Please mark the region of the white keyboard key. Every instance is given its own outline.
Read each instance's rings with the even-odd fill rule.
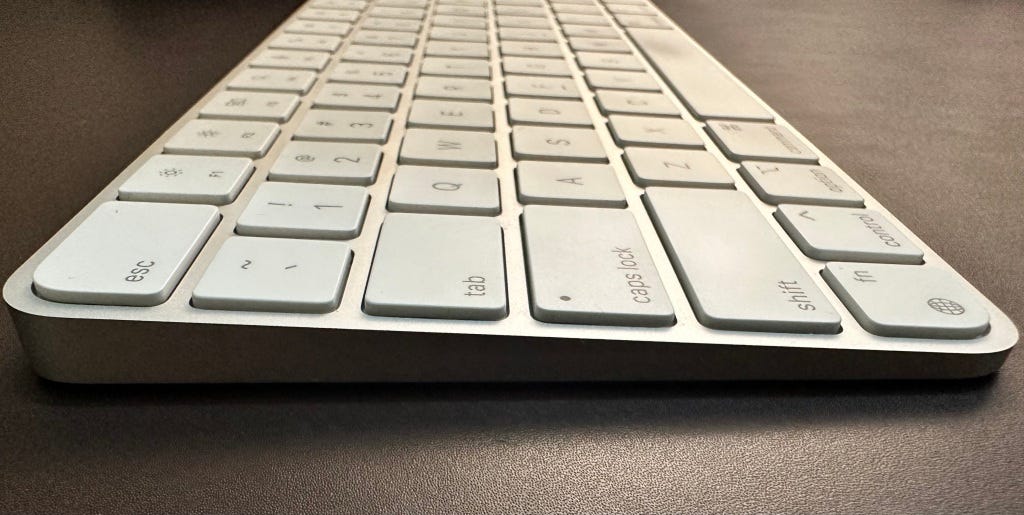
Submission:
[[[589,69],[585,71],[585,77],[589,85],[595,89],[613,89],[643,91],[660,91],[661,89],[657,82],[647,73],[641,72],[604,70]]]
[[[394,112],[397,107],[401,94],[401,89],[393,86],[374,85],[347,83],[328,83],[320,91],[314,101],[313,107],[319,109],[379,110]]]
[[[484,43],[453,42],[449,41],[429,41],[426,46],[425,55],[433,57],[455,57],[464,58],[487,59],[489,56],[489,47]]]
[[[630,28],[628,32],[638,47],[678,96],[699,119],[724,118],[768,121],[773,119],[772,115],[734,80],[729,73],[723,70],[694,43],[688,38],[676,31],[641,28]]]
[[[544,97],[556,98],[575,99],[581,98],[579,91],[574,80],[570,78],[515,75],[505,76],[505,88],[508,96]]]
[[[704,148],[704,142],[698,134],[685,120],[678,118],[633,116],[623,115],[610,115],[608,119],[612,134],[618,144],[623,147],[630,146],[672,147],[685,148]]]
[[[515,126],[512,130],[512,144],[514,157],[518,160],[535,160],[568,161],[608,163],[607,155],[596,132],[592,129],[528,126]]]
[[[342,61],[408,65],[412,60],[413,54],[412,50],[405,48],[382,46],[375,46],[354,44],[349,46],[343,53],[341,57]]]
[[[363,0],[312,0],[308,5],[308,7],[327,9],[352,10],[357,11],[361,11],[366,8],[367,2]]]
[[[507,316],[504,257],[501,225],[494,218],[424,214],[393,213],[387,215],[382,225],[364,298],[364,309],[369,315],[484,320],[498,320]]]
[[[488,80],[478,79],[469,79],[449,77],[435,77],[425,76],[418,79],[415,92],[416,98],[460,99],[490,102],[492,98],[491,84]]]
[[[491,105],[479,102],[464,102],[441,100],[416,99],[413,103],[407,119],[407,126],[446,129],[471,129],[492,131],[494,127],[494,116]]]
[[[407,73],[407,67],[395,65],[342,62],[333,68],[327,80],[334,82],[343,82],[393,85],[400,86],[404,84]]]
[[[406,212],[490,216],[500,214],[500,205],[498,179],[494,174],[471,169],[432,167],[401,165],[396,171],[388,199],[387,210],[394,212]]]
[[[305,116],[296,129],[293,138],[297,140],[320,141],[342,141],[384,144],[387,140],[392,122],[391,118],[387,113],[367,111],[350,111],[314,109],[307,112]]]
[[[561,3],[554,3],[550,5],[556,14],[567,13],[599,15],[603,12],[597,6],[592,4],[588,5],[581,4]]]
[[[712,120],[707,122],[708,131],[725,154],[735,161],[750,160],[762,160],[804,163],[817,163],[818,157],[814,152],[796,138],[788,128],[771,123],[762,123]]]
[[[632,213],[624,210],[572,207],[527,205],[522,216],[524,249],[527,260],[531,307],[534,318],[543,322],[600,325],[647,326],[660,327],[674,325],[674,312]]]
[[[289,238],[324,239],[351,239],[359,235],[370,198],[365,188],[352,186],[308,184],[277,182],[268,182],[261,185],[237,221],[236,232],[241,235]]]
[[[164,152],[172,154],[221,155],[255,158],[262,157],[270,149],[280,132],[278,124],[263,122],[198,119],[189,121],[173,136],[168,140],[164,147]]]
[[[212,206],[111,201],[100,205],[40,263],[33,275],[34,290],[41,297],[55,302],[139,306],[155,306],[167,300],[219,222],[220,216],[218,209]]]
[[[253,172],[254,166],[252,161],[246,158],[201,156],[170,155],[164,154],[151,157],[127,180],[119,187],[118,196],[119,200],[154,202],[165,202],[225,205],[233,202]]]
[[[564,34],[568,37],[587,37],[598,38],[621,39],[620,33],[613,28],[609,26],[579,25],[571,24],[563,24],[561,28]]]
[[[298,107],[300,102],[297,95],[278,93],[231,91],[223,91],[216,94],[200,111],[199,116],[203,118],[211,118],[265,121],[280,123],[286,122]]]
[[[523,204],[540,204],[622,208],[626,207],[626,201],[614,169],[608,165],[596,164],[544,162],[540,161],[519,161],[516,171],[519,199]]]
[[[623,54],[604,52],[590,52],[582,51],[576,53],[577,60],[581,68],[588,69],[604,69],[628,71],[642,71],[645,69],[642,63],[630,54]]]
[[[508,16],[499,15],[496,20],[497,26],[504,28],[516,28],[539,29],[550,30],[551,26],[550,22],[545,18],[536,17]]]
[[[833,334],[840,330],[840,317],[750,199],[743,193],[732,190],[651,187],[647,189],[644,200],[699,321],[708,327],[730,330]]]
[[[451,5],[438,5],[435,9],[435,13],[438,15],[449,15],[471,17],[486,17],[488,11],[485,7],[473,6]]]
[[[496,143],[493,134],[481,132],[411,128],[406,131],[399,153],[399,163],[403,164],[493,169],[497,166]]]
[[[734,181],[723,166],[712,153],[702,150],[662,149],[658,148],[627,147],[624,154],[624,159],[635,183],[640,186],[668,186],[722,188],[733,188]]]
[[[490,78],[490,65],[487,61],[478,59],[467,59],[436,57],[425,57],[422,62],[421,75],[432,75],[451,76],[467,78]]]
[[[324,9],[318,8],[306,8],[299,12],[297,18],[305,20],[325,21],[348,22],[353,22],[357,20],[360,12],[353,10]]]
[[[296,20],[285,26],[284,33],[341,36],[347,35],[351,29],[352,24],[345,22],[317,21],[304,20]]]
[[[679,117],[680,113],[679,109],[670,101],[668,97],[660,93],[635,92],[629,91],[597,90],[596,99],[601,112],[605,114],[627,114],[650,115]]]
[[[284,70],[251,68],[242,71],[232,79],[226,88],[233,90],[274,91],[304,94],[308,92],[316,80],[316,74],[310,71],[296,70]]]
[[[771,204],[800,204],[827,205],[843,207],[864,207],[863,198],[831,169],[814,165],[787,164],[768,162],[745,161],[741,164],[740,172],[757,195],[765,202]]]
[[[270,170],[269,179],[273,181],[302,182],[326,184],[341,184],[368,185],[374,182],[381,163],[382,153],[380,146],[370,144],[291,141],[284,148]]]
[[[909,264],[919,264],[923,262],[923,252],[879,212],[871,210],[854,208],[788,205],[779,205],[775,215],[778,221],[804,253],[812,258],[827,261],[843,261]]]
[[[602,15],[583,14],[563,12],[559,12],[556,16],[560,24],[584,25],[593,26],[609,26],[610,24],[609,20]]]
[[[296,34],[289,34],[285,33],[278,36],[268,43],[269,48],[279,49],[302,50],[334,52],[340,47],[342,40],[340,37],[332,36],[320,36]]]
[[[547,11],[541,7],[518,6],[510,5],[497,5],[494,12],[499,16],[521,16],[538,17],[543,18],[547,17]]]
[[[269,49],[263,51],[250,61],[250,66],[258,68],[273,68],[298,69],[320,71],[326,66],[330,59],[331,54],[326,52]]]
[[[428,6],[429,2],[428,0],[378,0],[375,5],[378,6],[403,7],[409,8],[412,7],[420,9],[424,9]]]
[[[364,19],[361,25],[361,29],[397,31],[401,32],[418,33],[422,27],[422,22],[418,20],[399,19],[375,17],[369,17]]]
[[[508,115],[510,124],[530,124],[576,126],[592,127],[593,123],[585,105],[582,101],[574,100],[557,100],[526,98],[511,98],[508,102]]]
[[[503,27],[498,30],[500,40],[505,41],[523,41],[546,42],[556,42],[557,38],[554,31],[550,29],[536,29],[509,27]]]
[[[983,335],[989,327],[989,315],[973,294],[963,286],[961,280],[943,270],[922,266],[850,263],[828,263],[823,272],[824,278],[864,329],[876,335],[907,338],[969,339]]]
[[[631,54],[632,50],[624,41],[615,39],[594,38],[580,37],[571,37],[569,40],[570,47],[575,51],[601,52]]]
[[[646,5],[620,4],[610,4],[605,7],[612,13],[617,15],[619,14],[642,15],[654,16],[658,15],[657,11],[650,6]]]
[[[445,27],[434,27],[430,30],[429,39],[435,41],[446,41],[467,42],[486,43],[488,40],[488,34],[486,30],[474,29],[468,29]]]
[[[425,15],[425,10],[417,8],[399,7],[377,6],[370,9],[368,16],[387,18],[418,20],[422,20]]]
[[[371,45],[394,46],[411,48],[416,46],[419,37],[415,33],[380,30],[367,30],[363,29],[356,32],[352,38],[353,43]]]
[[[303,313],[327,313],[337,309],[352,259],[352,250],[343,242],[276,239],[235,236],[225,241],[193,291],[192,304],[201,309]]]
[[[457,16],[449,15],[439,15],[433,18],[433,25],[437,27],[449,27],[458,28],[477,29],[482,30],[487,28],[487,22],[486,18],[478,17]]]
[[[502,65],[506,74],[519,74],[549,76],[560,76],[569,77],[571,73],[567,63],[562,59],[531,58],[527,57],[510,56],[503,59]]]
[[[559,58],[563,57],[563,52],[560,46],[555,43],[523,41],[502,41],[500,48],[501,54],[505,56],[540,57],[550,57]]]

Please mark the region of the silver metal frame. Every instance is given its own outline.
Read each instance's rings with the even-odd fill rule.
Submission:
[[[69,382],[428,381],[771,379],[909,378],[978,376],[996,371],[1018,339],[1017,329],[1004,313],[970,285],[991,315],[991,331],[974,340],[934,340],[879,337],[864,331],[819,275],[824,263],[804,256],[773,218],[774,207],[760,201],[722,153],[652,68],[647,69],[734,178],[737,189],[749,196],[843,318],[841,334],[819,335],[741,332],[710,329],[698,323],[641,200],[643,190],[633,183],[575,60],[566,59],[629,202],[627,209],[635,215],[676,312],[677,323],[667,329],[546,324],[531,318],[519,220],[522,208],[517,199],[495,18],[489,15],[492,79],[501,198],[508,287],[509,317],[495,322],[373,317],[360,309],[408,112],[434,10],[432,5],[415,52],[376,182],[367,188],[372,197],[362,234],[349,242],[355,254],[339,309],[324,315],[199,310],[190,305],[191,292],[225,239],[232,235],[235,222],[308,109],[337,59],[326,69],[267,155],[255,161],[255,173],[234,203],[221,207],[222,222],[167,302],[154,308],[64,304],[47,301],[32,293],[32,274],[37,265],[102,202],[116,199],[118,187],[150,157],[161,152],[165,142],[240,71],[295,15],[287,20],[136,159],[12,275],[2,293],[13,314],[22,342],[38,374],[51,379]],[[956,272],[844,172],[759,98],[780,125],[787,126],[865,199],[866,207],[882,212],[924,252],[926,265]],[[573,55],[560,32],[559,42],[567,56]],[[634,45],[636,57],[647,63]],[[613,27],[620,27],[606,10]],[[556,22],[549,7],[549,22]]]

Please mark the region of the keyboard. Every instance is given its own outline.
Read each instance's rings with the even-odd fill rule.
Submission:
[[[915,379],[976,377],[996,372],[1019,338],[1013,323],[841,169],[647,0],[312,0],[300,8],[162,135],[8,279],[3,293],[32,366],[42,378],[75,383],[299,382],[440,382]]]

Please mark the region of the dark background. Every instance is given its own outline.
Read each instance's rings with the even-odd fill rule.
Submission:
[[[79,387],[46,383],[32,375],[6,314],[0,314],[0,512],[282,512],[293,511],[598,512],[667,511],[1024,512],[1024,358],[1018,350],[995,378],[967,382],[611,385],[536,385]],[[1016,321],[1024,322],[1024,166],[1024,6],[1021,2],[664,0],[666,11]],[[0,6],[0,276],[8,275],[298,5],[299,1],[14,1]]]

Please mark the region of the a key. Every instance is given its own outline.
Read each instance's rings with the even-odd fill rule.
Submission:
[[[504,257],[501,226],[496,219],[485,217],[398,213],[391,213],[386,216],[382,226],[364,296],[364,311],[370,315],[385,316],[486,320],[498,320],[507,316]]]
[[[673,309],[633,216],[630,212],[618,209],[529,205],[524,207],[522,226],[533,318],[544,322],[597,325],[648,326],[671,326],[675,320]]]
[[[944,270],[923,266],[912,266],[885,264],[829,263],[821,273],[827,282],[865,330],[877,335],[906,338],[967,339],[981,336],[989,328],[989,315],[973,294],[966,289],[960,280]]]
[[[477,29],[481,30],[486,29],[487,25],[486,18],[478,17],[457,16],[449,15],[438,15],[434,17],[433,24],[436,27],[447,27],[473,29]]]
[[[231,157],[192,156],[162,154],[151,157],[127,180],[119,187],[118,196],[119,200],[154,202],[165,202],[225,205],[233,202],[251,175],[254,167],[251,159]]]
[[[426,12],[422,9],[415,8],[397,7],[377,6],[370,9],[368,16],[387,18],[407,19],[414,20],[422,20]]]
[[[416,98],[458,99],[490,102],[492,98],[491,84],[488,80],[478,79],[469,79],[449,77],[437,77],[423,76],[417,81],[415,93]]]
[[[561,28],[564,34],[568,37],[585,37],[598,38],[621,39],[620,34],[613,28],[609,26],[579,25],[571,24],[563,24]]]
[[[598,105],[603,114],[628,114],[670,116],[677,118],[680,114],[679,109],[663,94],[657,93],[605,90],[597,90],[596,97]]]
[[[280,239],[279,238],[237,237],[227,238],[192,293],[192,305],[201,309],[303,313],[327,313],[337,309],[352,259],[352,250],[343,242]]]
[[[505,41],[523,41],[546,42],[553,42],[557,41],[554,31],[547,29],[538,29],[507,27],[503,27],[498,30],[500,40]]]
[[[712,60],[690,39],[676,31],[642,28],[632,28],[627,31],[642,52],[693,114],[700,119],[721,118],[770,121],[774,118],[764,107],[748,93],[725,71]]]
[[[452,42],[448,41],[429,41],[426,46],[425,55],[433,57],[454,57],[463,58],[486,59],[489,57],[489,49],[485,43]]]
[[[568,161],[607,163],[607,156],[596,132],[592,129],[528,126],[515,126],[512,130],[512,141],[513,153],[516,160],[535,160]]]
[[[625,115],[610,115],[609,120],[609,126],[616,143],[623,147],[630,146],[641,146],[687,148],[704,148],[703,141],[695,130],[685,121],[679,118],[633,116]]]
[[[642,72],[619,71],[590,69],[585,71],[585,77],[589,85],[595,89],[603,89],[645,91],[660,91],[661,89],[657,82],[649,74]]]
[[[397,107],[401,93],[400,88],[392,86],[358,84],[348,83],[328,83],[320,91],[313,103],[313,107],[319,109],[381,110],[390,112],[394,112]]]
[[[412,50],[405,48],[388,47],[384,46],[354,45],[349,46],[342,54],[342,61],[408,65],[411,61],[413,56]]]
[[[273,68],[298,69],[320,71],[326,66],[330,59],[331,54],[326,52],[269,49],[263,51],[250,61],[250,66],[257,68]]]
[[[703,150],[693,150],[627,147],[624,154],[624,160],[636,184],[640,186],[672,186],[718,188],[733,188],[734,181],[719,161],[710,153]]]
[[[626,200],[613,168],[607,165],[578,163],[562,163],[535,161],[520,161],[517,166],[516,173],[519,201],[525,204],[539,204],[621,208],[626,207]]]
[[[570,78],[512,75],[505,77],[505,88],[508,96],[545,97],[553,98],[574,99],[580,98],[579,91],[574,80]]]
[[[33,275],[34,290],[41,297],[48,300],[67,303],[142,306],[155,306],[167,300],[219,222],[220,214],[215,206],[111,201],[100,205],[40,263]]]
[[[342,40],[340,37],[332,36],[320,36],[296,34],[281,34],[272,40],[268,45],[269,48],[282,49],[319,51],[334,52],[340,47]]]
[[[661,17],[656,16],[625,14],[616,14],[615,18],[624,28],[642,28],[665,29],[673,29],[672,25]]]
[[[416,33],[420,32],[422,26],[422,22],[418,20],[399,19],[375,17],[366,17],[361,24],[361,29],[378,30],[383,30],[403,32]]]
[[[285,26],[284,33],[341,36],[347,35],[351,29],[351,24],[346,22],[315,21],[305,20],[296,20]]]
[[[476,59],[468,59],[437,57],[425,57],[422,63],[421,74],[426,75],[434,75],[464,77],[475,78],[490,78],[490,66],[487,61]]]
[[[497,166],[496,145],[493,133],[412,128],[406,131],[399,154],[399,164],[438,166],[493,169]]]
[[[232,79],[226,88],[234,90],[271,91],[305,94],[316,81],[316,74],[310,71],[266,69],[251,68],[242,71]]]
[[[361,11],[366,8],[367,2],[363,0],[312,0],[308,5],[308,7],[327,9],[333,9],[346,10]]]
[[[283,123],[289,119],[300,104],[298,95],[282,93],[251,92],[233,91],[223,91],[216,94],[200,111],[199,116],[203,118],[213,118],[239,120],[250,120]]]
[[[416,46],[419,37],[415,33],[380,30],[367,30],[363,29],[356,32],[352,38],[353,43],[360,44],[374,45],[393,46],[412,48]]]
[[[593,123],[585,105],[582,101],[574,100],[559,100],[524,98],[511,98],[508,102],[508,115],[510,124],[529,124],[579,126],[593,127]]]
[[[761,160],[817,164],[818,157],[815,153],[795,137],[788,128],[770,123],[760,123],[712,120],[707,122],[707,130],[725,154],[735,161],[750,160]]]
[[[335,82],[343,82],[390,85],[400,86],[404,84],[407,72],[407,67],[398,65],[355,63],[342,62],[333,68],[327,80]]]
[[[637,59],[630,54],[621,54],[605,52],[591,52],[581,51],[576,53],[577,61],[582,69],[605,69],[627,71],[640,71],[644,70],[643,64]]]
[[[420,9],[426,9],[429,3],[429,0],[378,0],[375,5],[377,6],[406,7],[406,8],[413,7]]]
[[[570,69],[564,59],[531,58],[527,57],[510,56],[503,59],[502,65],[505,72],[509,74],[518,74],[548,76],[560,76],[569,77],[571,74]]]
[[[165,143],[164,152],[171,154],[216,155],[256,158],[261,157],[270,149],[280,132],[279,126],[273,123],[263,122],[198,119],[189,121],[173,136]]]
[[[913,264],[923,263],[923,252],[880,213],[872,210],[852,208],[793,205],[779,205],[775,215],[780,224],[806,255],[819,260]]]
[[[553,2],[552,7],[556,14],[567,13],[598,15],[602,12],[600,8],[592,4],[588,5],[580,4],[554,3]]]
[[[825,205],[843,207],[864,207],[863,198],[831,169],[815,165],[788,164],[768,162],[744,161],[740,168],[740,173],[758,196],[765,202],[771,204],[800,204]]]
[[[471,169],[432,167],[402,165],[396,170],[387,204],[388,211],[400,212],[492,216],[500,214],[500,206],[498,180],[494,174]]]
[[[651,187],[646,189],[645,203],[699,321],[707,327],[730,330],[834,334],[840,330],[840,317],[750,199],[739,191],[690,188]]]
[[[471,17],[486,17],[487,13],[487,9],[476,6],[450,5],[438,5],[435,9],[435,13],[438,15],[450,15]]]
[[[605,7],[612,13],[617,14],[646,15],[651,16],[655,16],[658,14],[656,10],[647,5],[619,4],[609,4]]]
[[[499,27],[517,28],[540,29],[548,30],[552,27],[550,23],[546,18],[515,16],[504,16],[498,15],[496,22]]]
[[[352,10],[323,9],[315,8],[306,8],[299,12],[297,19],[321,21],[354,22],[359,16],[359,12]]]
[[[523,41],[502,41],[500,49],[503,56],[542,57],[551,57],[560,58],[564,56],[560,46],[554,43]]]
[[[478,102],[465,102],[419,99],[412,103],[406,126],[445,129],[467,129],[493,131],[494,127],[494,115],[490,105]]]
[[[382,152],[379,145],[351,143],[336,143],[301,141],[293,141],[288,143],[270,169],[269,179],[273,181],[302,182],[326,184],[340,184],[369,185],[375,181],[382,157]]]
[[[546,10],[540,7],[517,6],[511,5],[497,5],[494,12],[499,16],[521,16],[545,18],[547,14]]]
[[[571,37],[569,40],[570,47],[575,51],[603,52],[608,53],[616,53],[631,54],[632,50],[624,41],[615,39],[590,38],[584,37]]]
[[[563,12],[556,13],[556,16],[560,24],[566,24],[596,26],[610,26],[608,19],[601,15],[582,14]]]
[[[354,238],[359,235],[370,198],[365,188],[353,186],[308,184],[279,182],[266,182],[260,186],[237,221],[236,232],[241,235],[289,238],[322,239],[333,239],[342,240]]]
[[[467,42],[486,43],[488,40],[488,34],[486,30],[476,29],[469,29],[446,27],[433,27],[430,31],[430,39],[434,41],[446,41]]]
[[[340,141],[384,144],[387,140],[392,121],[388,113],[367,111],[352,111],[313,109],[307,113],[296,129],[293,138],[297,140],[320,141]]]

